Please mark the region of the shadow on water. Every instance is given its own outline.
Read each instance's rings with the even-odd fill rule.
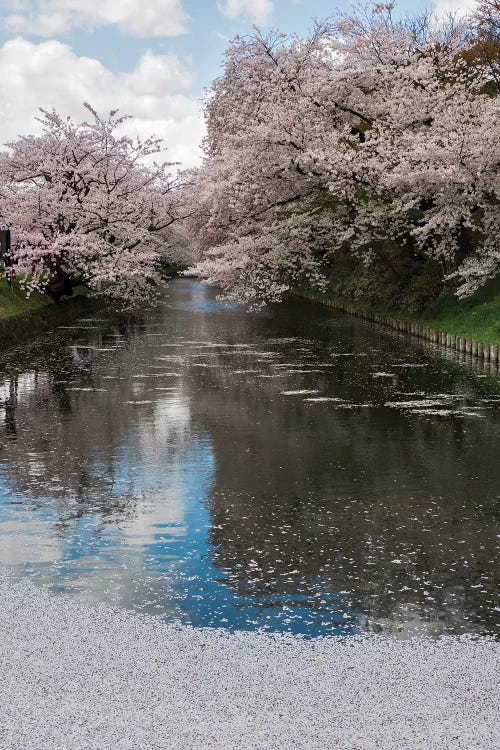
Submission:
[[[255,311],[219,301],[210,287],[185,280],[170,283],[158,308],[127,320],[98,316],[82,319],[0,357],[0,568],[86,599],[106,601],[201,626],[289,631],[307,636],[375,631],[401,634],[494,633],[498,623],[496,548],[500,482],[500,383],[460,367],[365,322],[297,300]]]

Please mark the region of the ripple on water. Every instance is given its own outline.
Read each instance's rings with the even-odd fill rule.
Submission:
[[[259,313],[216,304],[210,288],[184,281],[168,286],[169,304],[124,321],[101,319],[57,331],[27,346],[0,358],[0,563],[17,576],[25,576],[82,599],[112,603],[196,626],[285,632],[308,636],[378,632],[397,635],[458,633],[491,634],[498,628],[495,520],[498,509],[500,414],[499,382],[414,350],[402,339],[341,315],[333,319],[328,311],[294,301]]]

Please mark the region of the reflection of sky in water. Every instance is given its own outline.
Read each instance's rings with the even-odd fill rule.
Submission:
[[[118,518],[104,525],[101,517],[90,514],[68,521],[63,534],[58,533],[59,515],[56,510],[44,506],[44,498],[37,498],[36,507],[19,509],[22,495],[10,488],[5,469],[0,477],[0,527],[1,543],[0,562],[18,574],[25,574],[57,591],[69,592],[81,598],[110,602],[143,611],[167,616],[198,626],[220,626],[237,629],[258,628],[284,630],[307,634],[336,631],[351,632],[353,624],[351,617],[345,614],[346,598],[333,596],[319,619],[300,601],[309,599],[305,594],[294,596],[292,602],[285,596],[267,596],[263,602],[253,595],[240,596],[226,583],[224,571],[214,568],[208,536],[211,520],[205,501],[211,487],[214,459],[209,440],[199,439],[190,444],[187,451],[180,451],[168,466],[160,466],[143,460],[129,449],[122,450],[113,481],[112,494],[125,505],[133,502],[136,510],[130,519]],[[99,474],[99,464],[93,470]]]
[[[39,496],[30,502],[9,484],[9,466],[4,465],[0,480],[0,563],[18,574],[25,574],[57,591],[69,592],[81,598],[109,602],[173,618],[199,626],[276,629],[309,634],[331,631],[349,632],[352,628],[351,617],[347,615],[345,597],[330,596],[320,616],[311,612],[306,594],[295,594],[292,600],[284,594],[270,594],[263,599],[250,590],[246,597],[227,584],[225,571],[214,566],[208,537],[211,521],[206,502],[213,480],[214,456],[208,435],[192,438],[189,433],[190,405],[175,392],[161,397],[155,402],[153,419],[137,422],[134,443],[122,446],[116,455],[109,491],[111,507],[133,508],[133,512],[105,519],[90,506],[80,515],[62,520],[50,497]],[[44,464],[33,451],[25,466],[31,477],[42,487]],[[21,399],[44,381],[29,374],[19,378],[16,395]],[[95,456],[89,475],[99,478],[107,473],[107,465]],[[173,448],[163,463],[165,445]]]
[[[81,598],[109,602],[202,626],[285,630],[306,635],[357,632],[364,629],[411,632],[492,632],[494,578],[493,519],[500,477],[497,456],[500,399],[496,385],[417,352],[389,334],[385,339],[366,324],[299,303],[248,313],[233,304],[220,303],[206,286],[182,282],[170,286],[163,305],[135,323],[85,322],[66,327],[0,363],[0,566]]]

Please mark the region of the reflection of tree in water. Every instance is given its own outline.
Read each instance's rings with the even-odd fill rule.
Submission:
[[[184,463],[183,445],[190,446],[196,437],[207,434],[215,455],[214,488],[207,502],[211,517],[212,556],[223,580],[238,594],[269,605],[298,602],[327,620],[339,595],[348,611],[368,618],[368,627],[391,627],[393,622],[437,620],[437,628],[462,629],[493,630],[494,562],[493,518],[498,498],[498,412],[488,412],[486,419],[428,419],[381,407],[398,392],[467,393],[474,399],[483,387],[461,371],[433,366],[412,371],[396,370],[391,378],[372,378],[374,368],[385,372],[395,360],[405,362],[416,353],[395,337],[385,336],[358,321],[332,316],[317,308],[290,305],[257,315],[234,312],[220,315],[212,298],[205,314],[203,294],[196,298],[196,315],[189,308],[189,288],[186,281],[172,292],[186,297],[185,309],[166,308],[120,329],[106,325],[78,334],[65,332],[3,359],[5,415],[0,435],[0,460],[10,483],[35,507],[53,507],[64,535],[72,521],[91,513],[103,524],[145,515],[138,506],[147,472],[165,489],[168,473]],[[165,403],[144,372],[181,369],[179,406],[185,405],[185,415],[159,415]],[[372,408],[339,409],[333,404],[304,404],[302,396],[285,397],[282,390],[312,387],[329,396],[373,404]],[[286,363],[318,372],[274,377]],[[364,352],[370,356],[331,358],[332,353]],[[317,365],[336,363],[325,371]],[[134,464],[143,468],[136,477]]]
[[[79,341],[80,336],[59,333],[36,345],[18,350],[2,360],[2,370],[9,374],[1,378],[0,406],[3,404],[4,420],[0,430],[0,464],[8,465],[8,479],[33,507],[50,507],[57,512],[59,533],[64,533],[67,523],[91,513],[100,515],[102,523],[133,516],[136,511],[136,500],[141,497],[141,486],[132,467],[136,454],[127,455],[130,434],[137,424],[137,409],[131,401],[145,399],[146,381],[130,381],[129,345],[133,340],[137,343],[144,328],[143,321],[130,318],[118,325],[85,331],[84,344]],[[154,425],[154,404],[141,406],[141,417]],[[117,379],[109,390],[101,377],[103,372],[116,372]],[[113,342],[119,342],[119,350],[113,351]],[[172,452],[174,446],[168,445],[164,450]]]
[[[195,416],[210,432],[217,458],[213,495],[209,503],[213,524],[210,534],[215,564],[226,572],[229,583],[242,595],[254,593],[266,604],[281,598],[307,594],[312,609],[321,609],[322,591],[349,591],[353,611],[366,613],[371,627],[386,620],[401,620],[402,616],[441,623],[451,629],[474,629],[495,630],[494,597],[497,590],[494,521],[498,505],[498,444],[500,425],[497,412],[486,419],[426,419],[385,409],[336,409],[324,403],[305,407],[301,400],[280,397],[281,381],[245,375],[237,387],[228,387],[227,369],[212,368],[198,373],[204,387],[196,387]],[[353,372],[352,361],[327,378],[331,394],[337,387],[342,396],[384,404],[384,385],[370,378],[369,358],[358,361]],[[429,391],[456,387],[450,378],[422,371],[419,376],[421,387]],[[318,374],[315,381],[324,387],[323,375]]]

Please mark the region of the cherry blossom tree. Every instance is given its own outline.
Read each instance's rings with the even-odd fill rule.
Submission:
[[[497,94],[500,89],[500,0],[480,0],[473,18],[474,30],[472,49],[472,59],[478,61],[486,67],[491,78],[493,89]]]
[[[70,293],[75,285],[83,283],[96,293],[109,295],[126,303],[147,297],[158,280],[157,269],[158,257],[172,246],[172,229],[179,215],[178,197],[168,164],[145,165],[161,150],[161,141],[153,138],[134,141],[120,133],[120,127],[127,118],[114,111],[102,119],[89,105],[85,105],[91,116],[90,121],[78,124],[55,113],[42,111],[43,134],[23,136],[8,145],[9,150],[0,155],[0,220],[11,226],[15,239],[13,252],[14,268],[27,290],[49,291],[57,298]]]
[[[376,260],[385,241],[397,242],[410,254],[433,258],[442,265],[443,279],[452,279],[460,294],[469,294],[500,270],[498,249],[500,182],[499,92],[492,85],[492,66],[477,54],[480,25],[485,39],[485,19],[448,20],[440,25],[426,18],[418,22],[395,21],[393,3],[380,3],[331,22],[318,23],[307,40],[273,33],[236,39],[227,52],[224,75],[215,82],[207,104],[206,160],[195,180],[192,199],[199,209],[187,226],[200,255],[195,271],[240,299],[275,298],[300,281],[322,285],[322,275],[339,250],[348,250],[369,263]],[[490,8],[497,0],[484,0]]]

